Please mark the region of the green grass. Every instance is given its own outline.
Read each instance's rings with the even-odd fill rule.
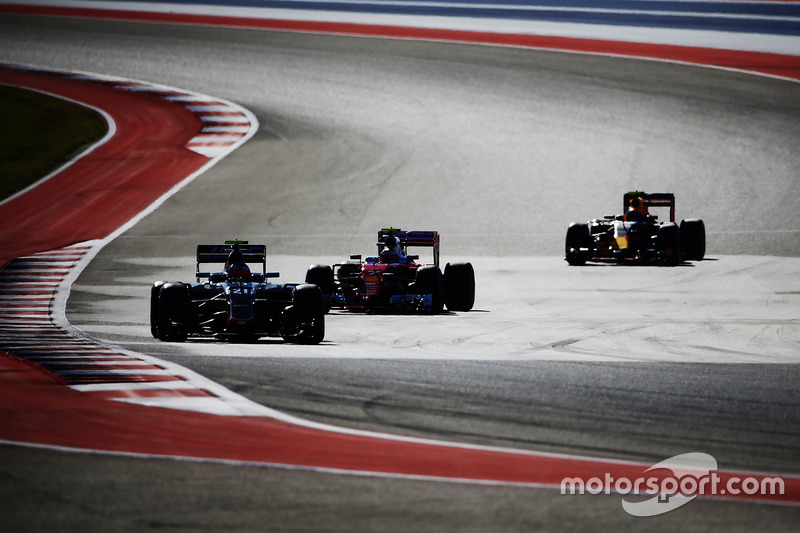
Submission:
[[[96,112],[83,106],[29,90],[0,85],[0,201],[25,188],[47,175],[91,144],[103,137],[108,129],[105,120]]]

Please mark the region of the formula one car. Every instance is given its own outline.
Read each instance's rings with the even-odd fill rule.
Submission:
[[[151,288],[150,320],[152,336],[163,341],[184,342],[189,337],[208,337],[230,340],[251,341],[263,337],[282,337],[285,341],[302,344],[319,344],[324,338],[324,311],[321,291],[317,286],[297,283],[281,284],[266,282],[267,278],[279,277],[279,272],[266,272],[266,247],[262,245],[251,245],[246,241],[226,241],[225,245],[198,245],[196,256],[196,283],[169,282],[157,281]],[[207,263],[225,263],[224,271],[219,272],[200,272],[200,266]],[[248,263],[261,263],[262,273],[251,273]]]
[[[675,266],[684,260],[702,260],[705,254],[706,242],[704,221],[697,219],[682,220],[679,226],[675,221],[675,198],[673,193],[647,193],[633,190],[623,196],[623,215],[607,215],[600,219],[595,219],[587,223],[572,223],[567,230],[565,248],[565,259],[572,266],[582,265],[588,262],[647,263],[657,263]],[[669,221],[658,222],[657,216],[651,214],[650,209],[660,207],[669,209]]]
[[[313,265],[309,268],[305,279],[307,283],[318,285],[322,290],[326,306],[350,310],[375,311],[413,312],[435,314],[441,313],[446,305],[448,311],[469,311],[473,307],[475,295],[475,283],[474,270],[471,263],[447,263],[443,274],[439,266],[439,234],[435,231],[405,231],[395,228],[385,228],[378,232],[378,255],[362,259],[362,255],[351,255],[348,262],[332,265]],[[419,255],[408,255],[408,247],[428,247],[433,249],[433,264],[418,264]]]

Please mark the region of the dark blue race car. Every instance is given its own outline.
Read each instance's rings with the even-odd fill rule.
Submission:
[[[315,285],[295,283],[280,284],[268,282],[268,278],[279,277],[278,272],[266,272],[266,247],[262,245],[251,245],[246,241],[226,241],[225,245],[197,245],[196,283],[158,281],[152,285],[150,313],[151,331],[155,338],[170,342],[182,342],[191,337],[206,337],[229,340],[252,341],[262,337],[280,337],[289,342],[305,344],[319,344],[324,338],[324,310],[321,290]],[[199,269],[205,263],[224,263],[224,270],[217,272],[204,272]],[[248,264],[261,264],[262,273],[252,273]]]

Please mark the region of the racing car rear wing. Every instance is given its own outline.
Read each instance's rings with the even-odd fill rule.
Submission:
[[[439,249],[440,237],[437,231],[404,231],[398,228],[384,228],[378,231],[378,243],[379,250],[382,248],[387,238],[393,235],[398,239],[405,252],[409,246],[420,247],[429,247],[433,248],[434,265],[439,266]]]
[[[229,255],[237,245],[245,262],[249,265],[261,263],[262,269],[262,275],[265,277],[277,277],[279,273],[266,273],[266,245],[251,245],[246,241],[227,241],[222,245],[198,245],[196,255],[196,273],[198,280],[202,277],[207,278],[211,273],[200,271],[200,264],[217,263],[227,263]]]
[[[646,201],[648,207],[669,207],[670,211],[670,222],[675,222],[675,197],[673,193],[647,193],[640,191],[632,191],[624,194],[623,205],[623,213],[627,211],[631,199],[636,198],[641,198]]]

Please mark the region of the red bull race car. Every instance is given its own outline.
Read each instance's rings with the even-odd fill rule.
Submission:
[[[262,245],[251,245],[246,241],[226,241],[225,245],[198,245],[196,256],[196,282],[192,283],[157,281],[151,288],[150,322],[152,335],[159,340],[171,342],[184,342],[190,337],[208,337],[227,340],[252,341],[262,337],[282,337],[285,341],[302,344],[317,344],[322,341],[325,333],[323,300],[320,288],[314,285],[294,283],[282,284],[267,282],[268,278],[279,277],[279,272],[266,272],[266,247]],[[217,272],[200,271],[201,265],[208,263],[224,263],[224,270]],[[251,273],[248,264],[261,264],[261,273]]]
[[[443,312],[446,306],[448,311],[470,311],[474,305],[475,291],[475,281],[474,270],[470,262],[448,263],[442,272],[439,261],[439,249],[440,237],[437,231],[405,231],[395,228],[383,228],[378,233],[378,255],[364,258],[360,255],[351,255],[348,262],[331,265],[312,265],[307,271],[305,282],[321,287],[326,308],[341,308],[356,311],[380,311],[437,314]],[[419,264],[419,255],[409,255],[408,250],[412,247],[432,248],[433,264]]]
[[[706,239],[704,222],[699,219],[686,219],[677,224],[675,220],[675,198],[673,193],[647,193],[640,191],[632,191],[625,194],[623,200],[623,214],[606,216],[584,223],[572,223],[567,230],[565,246],[565,259],[571,266],[583,265],[587,262],[604,262],[676,265],[688,260],[700,261],[705,257]],[[650,211],[655,208],[668,209],[668,220],[661,222]]]

